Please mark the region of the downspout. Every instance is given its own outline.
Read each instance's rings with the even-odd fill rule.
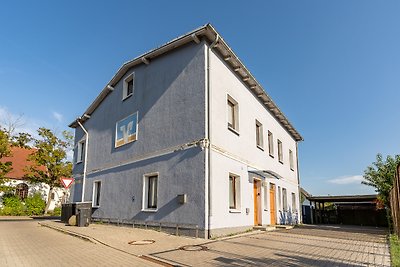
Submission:
[[[81,121],[80,123],[81,117],[76,120],[78,124],[82,129],[84,132],[86,136],[85,147],[84,164],[83,176],[82,185],[82,193],[81,202],[84,202],[85,190],[86,177],[87,169],[87,160],[88,150],[89,136],[88,132],[81,123]]]
[[[208,238],[211,238],[210,231],[211,224],[212,208],[211,202],[212,198],[212,193],[211,186],[212,184],[210,179],[211,175],[211,167],[210,169],[211,161],[211,141],[210,139],[212,131],[211,130],[210,116],[211,112],[211,91],[210,68],[210,54],[215,46],[219,40],[219,34],[217,34],[215,39],[212,44],[208,47],[207,52],[207,92],[206,90],[207,96],[207,111],[206,118],[207,122],[206,123],[207,125],[206,138],[208,141],[207,162],[206,160],[207,168],[206,166],[207,172],[207,176],[206,174],[207,179],[208,191],[208,216],[207,220],[208,232]]]
[[[300,185],[299,168],[298,151],[298,143],[296,140],[296,162],[297,174],[298,188],[299,196],[298,194],[299,204],[299,216],[298,220],[299,224],[301,222],[302,224],[302,203],[300,202],[301,200],[301,190]]]

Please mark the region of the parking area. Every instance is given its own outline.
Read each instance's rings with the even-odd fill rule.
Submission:
[[[337,226],[305,226],[292,229],[261,233],[232,238],[205,243],[202,248],[191,247],[187,250],[178,249],[152,254],[158,258],[173,261],[176,265],[185,266],[319,266],[390,266],[390,258],[385,229],[381,229],[365,227]]]

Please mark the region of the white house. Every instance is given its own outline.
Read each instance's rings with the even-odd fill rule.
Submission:
[[[71,194],[72,201],[93,201],[93,218],[111,218],[129,221],[149,221],[163,223],[183,223],[196,225],[205,237],[209,237],[243,231],[259,225],[296,224],[300,219],[298,159],[297,143],[303,139],[300,135],[215,29],[208,24],[123,64],[82,116],[69,125],[75,129],[74,184]]]

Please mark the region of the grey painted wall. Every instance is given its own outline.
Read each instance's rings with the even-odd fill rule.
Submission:
[[[101,207],[95,211],[94,216],[100,216],[125,219],[150,220],[161,220],[167,222],[194,223],[204,227],[205,195],[204,151],[196,147],[118,167],[119,163],[164,149],[180,145],[203,138],[205,134],[205,43],[191,43],[153,60],[149,65],[139,65],[128,71],[115,88],[103,101],[84,124],[89,133],[88,166],[88,173],[85,194],[85,201],[91,200],[93,180],[102,180]],[[142,200],[143,175],[149,172],[159,172],[159,189],[158,193],[159,211],[155,213],[141,212]],[[138,111],[138,140],[118,148],[114,148],[116,122],[137,111]],[[134,95],[122,101],[123,79],[133,72],[135,72],[135,82]],[[80,200],[81,184],[77,182],[71,196],[74,201]],[[177,203],[176,196],[182,193],[188,194],[188,203],[183,205]],[[83,173],[83,163],[75,164],[73,172],[76,178]],[[75,143],[85,137],[81,128],[75,128]],[[74,160],[77,153],[75,148]]]

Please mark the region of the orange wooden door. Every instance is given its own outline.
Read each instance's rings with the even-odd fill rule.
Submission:
[[[271,225],[275,225],[276,223],[276,219],[275,202],[275,186],[271,184],[270,189],[270,209]]]
[[[258,200],[259,196],[258,189],[258,181],[254,181],[253,185],[254,199],[254,225],[259,225],[259,209]]]

